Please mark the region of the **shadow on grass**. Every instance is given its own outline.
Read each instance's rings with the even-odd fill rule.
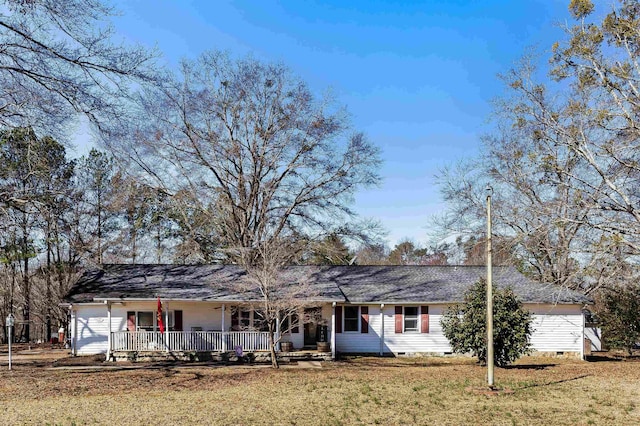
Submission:
[[[542,383],[536,383],[528,384],[518,387],[514,388],[514,390],[521,390],[530,388],[543,387],[564,383],[575,381],[591,376],[590,374],[586,374],[578,376],[560,380],[553,381]]]
[[[609,355],[587,355],[589,356],[585,356],[585,360],[589,362],[618,362],[623,360],[623,358],[621,357],[616,357]]]
[[[549,363],[547,364],[530,364],[514,365],[510,365],[502,367],[500,367],[506,370],[544,370],[548,368],[557,366],[557,364]]]
[[[617,362],[621,361],[630,362],[640,362],[640,355],[631,355],[625,354],[615,353],[613,354],[607,354],[589,355],[585,357],[586,361],[593,362],[604,362],[608,361]]]
[[[370,358],[354,356],[348,357],[340,357],[336,364],[348,365],[352,367],[373,368],[396,368],[419,367],[441,367],[478,365],[470,359],[454,358],[447,359],[423,357],[424,358],[399,358],[384,356],[386,357],[372,357]]]
[[[226,367],[227,365],[221,363],[211,362],[202,362],[198,363],[188,362],[161,362],[149,363],[142,362],[138,363],[124,364],[118,365],[119,364],[106,363],[99,365],[92,365],[68,367],[68,371],[72,373],[91,373],[99,371],[110,372],[126,371],[145,370],[155,370],[164,372],[165,376],[170,376],[176,374],[179,370],[188,369],[219,367]],[[61,369],[67,369],[64,367],[58,367]]]

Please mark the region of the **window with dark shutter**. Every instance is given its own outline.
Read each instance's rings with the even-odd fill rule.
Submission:
[[[183,331],[183,311],[181,310],[175,310],[174,313],[174,330],[177,331]]]
[[[368,333],[369,323],[369,319],[368,308],[367,306],[363,306],[359,309],[361,309],[361,333]]]
[[[403,311],[402,306],[396,306],[395,309],[395,333],[400,334],[403,332]]]
[[[359,308],[356,306],[344,306],[344,332],[359,332],[359,325],[360,321],[359,314]]]
[[[342,333],[342,306],[336,306],[335,309],[336,325],[335,323],[336,329],[336,333]]]
[[[408,306],[404,308],[404,332],[419,332],[418,311],[418,306]]]
[[[429,313],[428,306],[421,306],[421,332],[424,333],[429,333]]]
[[[127,330],[131,332],[136,331],[136,315],[135,311],[128,311],[127,314]]]

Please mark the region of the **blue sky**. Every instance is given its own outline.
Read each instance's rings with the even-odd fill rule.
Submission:
[[[345,104],[351,114],[355,129],[364,131],[372,142],[381,147],[384,163],[381,172],[384,180],[381,186],[358,194],[354,208],[363,216],[379,219],[388,232],[388,241],[391,246],[406,236],[421,244],[427,243],[429,218],[445,209],[432,178],[442,166],[455,163],[478,152],[479,136],[488,130],[487,120],[491,111],[490,101],[503,91],[496,75],[508,70],[528,47],[535,47],[544,54],[563,34],[556,24],[570,19],[567,0],[455,1],[225,1],[116,0],[115,5],[123,14],[115,20],[117,33],[126,40],[158,47],[169,66],[175,66],[182,57],[194,58],[209,48],[227,50],[237,56],[251,54],[260,59],[284,62],[320,95],[330,88],[340,103]]]

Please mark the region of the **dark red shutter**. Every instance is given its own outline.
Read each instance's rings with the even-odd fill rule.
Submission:
[[[403,310],[402,306],[395,306],[395,333],[400,334],[403,332]]]
[[[368,333],[369,319],[368,308],[367,306],[363,306],[359,309],[361,309],[361,333]]]
[[[428,306],[422,306],[420,307],[421,313],[421,332],[424,333],[429,333],[429,315]]]
[[[299,317],[297,313],[293,313],[291,314],[291,318],[292,326],[291,333],[299,333]]]
[[[336,324],[336,333],[342,333],[342,315],[343,311],[342,306],[336,306],[335,310]]]
[[[239,309],[238,307],[234,307],[233,309],[232,307],[231,320],[231,330],[236,331],[239,329]]]
[[[134,311],[128,311],[127,314],[127,330],[131,332],[132,331],[136,331],[136,316]]]
[[[183,311],[181,310],[175,310],[174,313],[174,330],[177,331],[183,331]]]

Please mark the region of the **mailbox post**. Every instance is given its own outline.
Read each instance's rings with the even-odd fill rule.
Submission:
[[[6,324],[8,331],[8,356],[9,370],[12,370],[12,331],[15,323],[15,319],[13,315],[11,313],[7,316],[6,320]]]

